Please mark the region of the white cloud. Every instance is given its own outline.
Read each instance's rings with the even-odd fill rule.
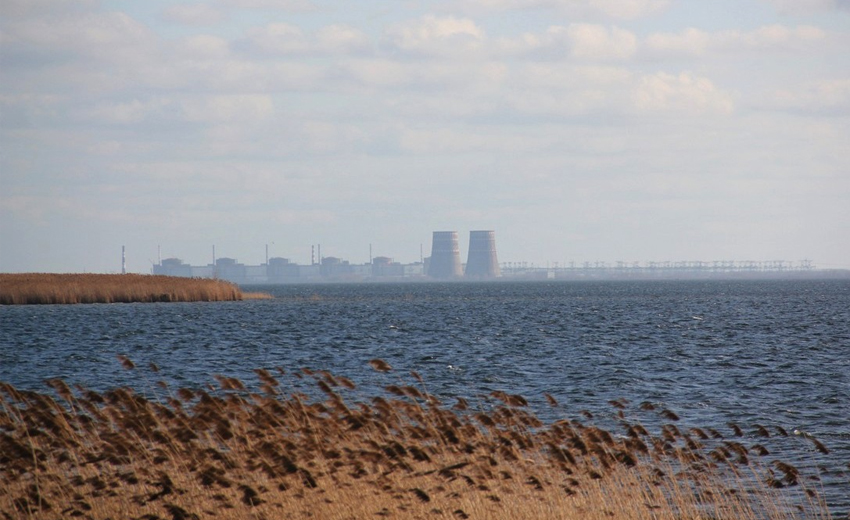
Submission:
[[[368,50],[372,44],[369,39],[362,31],[346,25],[336,24],[325,26],[319,29],[313,34],[306,33],[299,27],[286,23],[279,22],[249,29],[246,34],[249,50],[255,50],[265,54],[278,55],[351,54],[362,53]]]
[[[73,11],[87,10],[100,5],[100,0],[4,0],[1,13],[5,16],[17,16],[52,15]]]
[[[273,10],[293,12],[304,12],[317,10],[317,8],[313,2],[309,0],[217,0],[217,3],[223,6],[238,9],[256,9]]]
[[[598,89],[614,85],[624,85],[631,79],[632,73],[626,69],[615,67],[585,66],[567,66],[559,64],[545,63],[526,63],[520,65],[514,76],[524,87],[556,89],[560,90],[580,88],[591,88]]]
[[[511,117],[529,118],[540,121],[565,121],[590,114],[622,115],[632,113],[631,93],[635,90],[638,79],[628,69],[611,67],[577,66],[551,62],[534,63],[530,62],[517,65],[507,80],[510,94],[506,95],[496,103],[498,113],[502,112]]]
[[[774,6],[780,13],[787,14],[803,14],[821,11],[839,9],[850,9],[850,3],[846,0],[762,0]]]
[[[184,58],[197,59],[211,59],[226,58],[229,54],[229,42],[223,38],[216,36],[202,34],[188,37],[178,41],[175,46],[175,52],[180,56]]]
[[[20,45],[56,53],[73,52],[83,55],[114,60],[133,58],[151,51],[156,46],[156,39],[153,33],[145,26],[124,13],[118,12],[76,14],[54,19],[50,18],[30,19],[13,24],[3,34],[5,44]]]
[[[696,28],[688,28],[679,33],[654,33],[648,36],[646,40],[647,47],[653,51],[664,53],[694,55],[701,55],[705,54],[712,44],[712,38],[710,33]]]
[[[88,112],[90,116],[107,123],[129,124],[141,122],[150,116],[157,114],[161,115],[163,111],[172,104],[167,99],[161,98],[143,101],[135,99],[126,102],[112,103],[100,103]]]
[[[845,79],[825,80],[810,83],[797,91],[785,89],[777,91],[774,95],[774,104],[780,108],[803,111],[812,111],[816,112],[825,111],[850,111],[850,77]]]
[[[633,55],[637,47],[637,39],[633,33],[616,27],[608,28],[602,26],[589,24],[572,24],[565,29],[572,44],[572,55],[577,58],[593,60],[624,59]]]
[[[58,103],[64,99],[63,96],[55,94],[43,94],[22,93],[18,94],[0,94],[0,105],[6,106],[6,109],[18,106],[26,106],[34,108],[47,108]]]
[[[611,17],[628,19],[640,17],[656,12],[665,8],[671,2],[668,0],[589,0],[589,4],[594,8]]]
[[[207,3],[194,3],[192,4],[182,4],[170,6],[164,10],[162,14],[163,18],[169,21],[189,25],[198,25],[200,26],[217,24],[224,19],[224,12]]]
[[[329,53],[344,53],[365,51],[370,48],[371,42],[367,35],[358,29],[346,25],[336,24],[323,27],[317,31],[315,38],[317,47],[322,50]]]
[[[489,62],[465,63],[460,61],[444,62],[410,63],[385,59],[357,59],[341,65],[338,70],[343,78],[356,84],[373,88],[397,89],[402,88],[410,88],[415,91],[426,90],[440,90],[450,88],[457,89],[458,93],[501,83],[506,75],[506,66],[497,62]]]
[[[310,49],[307,39],[303,32],[299,27],[285,23],[274,23],[261,27],[250,29],[247,33],[248,38],[254,48],[264,53],[277,54],[304,53]]]
[[[737,52],[749,50],[783,50],[802,49],[814,42],[826,40],[827,33],[820,28],[804,25],[791,28],[779,24],[761,27],[751,31],[729,31],[709,32],[694,28],[688,28],[678,33],[653,33],[646,38],[645,44],[649,51],[661,55],[677,55],[700,56],[712,52]]]
[[[582,23],[576,23],[566,26],[549,26],[543,33],[526,33],[510,38],[501,38],[494,40],[491,46],[494,55],[506,56],[517,55],[547,59],[562,59],[568,57],[589,61],[624,60],[634,55],[638,48],[638,40],[632,32],[612,26]]]
[[[633,94],[633,102],[635,110],[639,113],[719,114],[730,114],[735,107],[731,95],[718,89],[710,80],[684,72],[677,76],[661,72],[643,76],[640,80]]]
[[[322,66],[304,62],[290,61],[261,62],[239,59],[218,59],[204,60],[188,59],[171,62],[166,66],[158,69],[154,68],[139,74],[139,81],[146,85],[154,88],[190,90],[198,92],[240,93],[245,92],[269,92],[315,90],[326,87],[326,69]]]
[[[274,103],[268,95],[258,95],[245,94],[241,95],[228,95],[196,96],[181,101],[183,115],[187,120],[197,122],[245,121],[251,122],[270,117],[274,111]]]
[[[317,154],[336,154],[353,151],[365,140],[366,132],[358,125],[349,125],[333,122],[311,120],[303,122],[297,129],[298,140],[301,148],[306,151]]]
[[[469,129],[441,128],[431,128],[423,130],[414,128],[401,128],[398,137],[401,150],[417,155],[470,153],[479,151],[493,153],[517,152],[526,153],[537,150],[543,150],[552,144],[555,139],[547,136],[507,135],[495,129],[486,129],[476,128],[473,132]]]
[[[480,49],[485,38],[485,32],[469,18],[439,17],[427,15],[420,19],[392,26],[385,31],[385,40],[388,47],[399,51],[423,55],[444,54],[457,54]]]
[[[554,10],[576,16],[596,14],[619,19],[631,19],[645,16],[663,9],[668,6],[671,0],[465,0],[459,3],[453,2],[453,6],[475,11],[522,10]]]
[[[822,40],[827,36],[824,30],[811,26],[799,26],[793,29],[780,25],[772,25],[762,27],[750,32],[742,33],[737,31],[721,33],[721,44],[725,44],[728,49],[742,46],[757,48],[785,47],[789,44],[803,43]]]

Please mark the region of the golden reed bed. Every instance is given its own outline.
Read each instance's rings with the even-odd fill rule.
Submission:
[[[224,301],[261,298],[270,296],[257,293],[244,293],[234,284],[220,280],[132,274],[117,275],[103,274],[72,274],[25,273],[21,274],[0,274],[0,304],[58,304],[156,302]]]
[[[356,403],[345,397],[356,392],[350,379],[308,369],[286,376],[314,380],[319,398],[281,394],[281,369],[276,375],[258,368],[259,391],[247,391],[241,381],[221,376],[205,390],[171,389],[161,382],[151,399],[125,388],[98,393],[53,380],[51,394],[20,391],[6,384],[0,385],[0,514],[3,518],[54,519],[58,518],[168,520],[216,518],[235,519],[606,519],[777,519],[830,517],[811,480],[791,465],[771,458],[768,436],[755,445],[733,424],[720,431],[680,426],[674,413],[644,405],[642,412],[666,419],[659,432],[651,433],[623,413],[628,403],[611,402],[621,419],[621,429],[612,433],[582,421],[565,419],[546,426],[529,412],[523,397],[496,392],[473,407],[467,400],[440,404],[415,372],[409,386],[394,373],[378,376],[387,378],[386,394]],[[372,366],[379,371],[391,370],[385,362],[373,359]],[[755,431],[770,435],[765,427],[750,424]],[[811,448],[828,450],[813,438]],[[135,368],[130,360],[121,358],[126,368]],[[776,427],[773,438],[786,432]]]

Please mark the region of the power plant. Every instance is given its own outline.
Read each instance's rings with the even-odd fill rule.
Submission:
[[[470,278],[492,278],[501,276],[497,256],[495,241],[495,231],[489,230],[478,230],[476,231],[470,231],[469,250],[465,273],[465,277]]]
[[[466,265],[462,263],[457,231],[433,231],[431,257],[423,257],[420,244],[420,262],[404,264],[384,256],[373,257],[371,243],[369,247],[369,262],[365,264],[353,264],[341,258],[322,256],[321,246],[310,246],[310,265],[301,265],[281,257],[269,257],[268,244],[265,253],[265,263],[260,265],[245,265],[232,258],[218,258],[214,245],[212,251],[212,263],[204,266],[192,266],[177,258],[162,259],[158,249],[158,263],[153,265],[152,274],[186,277],[219,278],[239,284],[273,284],[339,282],[441,281],[528,280],[629,280],[652,279],[773,278],[818,276],[820,272],[809,259],[800,262],[772,261],[765,262],[747,261],[627,262],[619,261],[612,265],[604,262],[567,262],[544,266],[519,262],[504,262],[499,265],[494,230],[474,230],[469,232],[469,247]],[[122,245],[122,272],[126,272],[125,249]],[[849,271],[841,276],[850,276]]]
[[[463,275],[458,242],[458,235],[456,231],[434,231],[432,239],[432,247],[430,260],[427,271],[429,277],[441,279],[448,279],[459,278]]]

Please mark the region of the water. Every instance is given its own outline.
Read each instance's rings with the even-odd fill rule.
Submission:
[[[820,474],[831,509],[846,516],[850,505],[850,281],[656,282],[590,282],[273,286],[257,288],[275,294],[275,300],[241,302],[0,307],[0,379],[26,389],[45,390],[44,379],[56,377],[97,390],[121,386],[154,393],[158,379],[175,386],[199,387],[214,382],[211,375],[222,374],[256,383],[253,368],[281,367],[290,374],[303,367],[326,370],[351,378],[366,392],[391,383],[411,384],[410,369],[422,374],[430,392],[449,402],[457,395],[473,400],[496,389],[524,395],[541,418],[552,420],[590,410],[602,423],[615,412],[607,401],[624,398],[636,405],[646,400],[675,411],[684,424],[728,430],[727,421],[739,423],[750,436],[756,423],[812,433],[832,450],[821,456],[804,437],[770,440],[803,456],[797,462]],[[372,358],[382,358],[396,369],[390,374],[380,374],[367,367]],[[128,355],[139,367],[132,371],[123,370],[115,356]],[[287,391],[306,390],[303,380],[282,378]],[[552,395],[562,404],[554,410],[545,403],[544,392]],[[156,374],[145,368],[151,362],[161,367]]]

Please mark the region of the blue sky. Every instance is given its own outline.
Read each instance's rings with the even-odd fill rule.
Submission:
[[[843,0],[461,0],[451,1],[217,0],[208,2],[60,0],[4,0],[0,14],[0,271],[113,272],[120,269],[120,248],[127,246],[129,270],[148,273],[158,253],[196,264],[207,264],[214,244],[219,255],[258,265],[266,252],[308,264],[311,244],[322,244],[322,253],[361,263],[372,253],[411,263],[428,254],[433,230],[459,230],[463,254],[469,229],[495,229],[500,261],[537,263],[696,260],[813,260],[817,267],[850,267],[850,2]]]

